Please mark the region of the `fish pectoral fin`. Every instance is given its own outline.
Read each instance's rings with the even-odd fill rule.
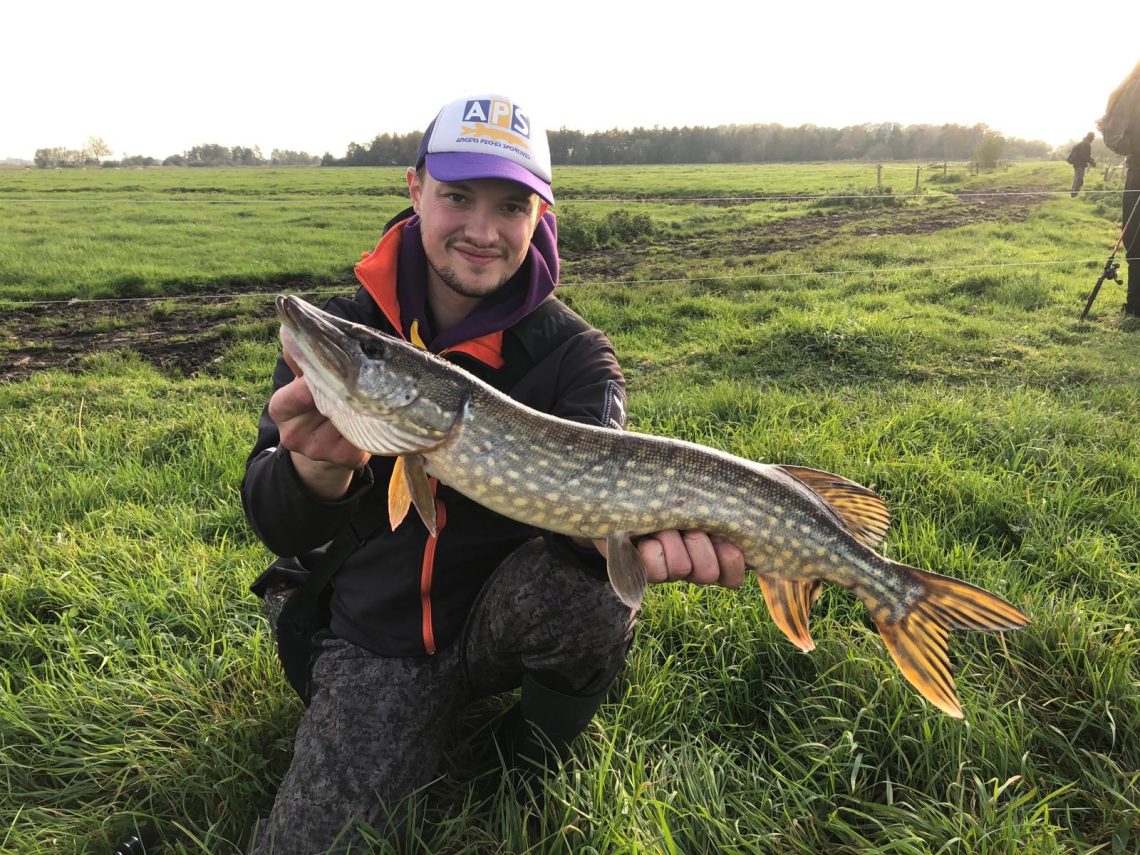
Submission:
[[[1029,618],[1014,606],[997,596],[970,584],[903,565],[895,565],[914,575],[923,584],[924,592],[909,612],[897,622],[875,617],[875,623],[890,653],[904,675],[926,699],[952,717],[963,718],[963,712],[957,697],[949,663],[947,641],[950,630],[965,629],[995,632],[1021,628],[1028,624]]]
[[[847,529],[866,546],[874,548],[881,543],[890,525],[890,513],[884,501],[871,489],[837,475],[810,468],[779,464],[777,468],[799,481],[826,502],[838,515]]]
[[[807,652],[814,650],[815,646],[808,629],[810,608],[821,593],[821,580],[790,580],[763,574],[756,574],[767,606],[775,623],[800,650]]]
[[[635,611],[639,610],[642,604],[647,581],[647,577],[640,553],[634,545],[628,533],[607,535],[606,541],[608,578],[615,592],[623,603]]]
[[[414,504],[421,519],[432,536],[437,534],[437,525],[434,493],[429,479],[423,467],[423,458],[417,454],[397,456],[389,484],[388,497],[389,520],[393,531],[401,524],[406,516],[410,506]]]

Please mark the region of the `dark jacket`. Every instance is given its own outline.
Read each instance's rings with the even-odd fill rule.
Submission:
[[[539,532],[487,510],[441,484],[437,490],[437,537],[431,538],[413,510],[394,532],[387,524],[386,493],[394,459],[376,456],[355,476],[345,497],[331,502],[314,497],[301,485],[287,450],[280,448],[277,428],[264,409],[241,489],[243,504],[252,529],[273,553],[283,556],[301,554],[330,540],[351,520],[379,531],[350,557],[333,579],[331,631],[378,654],[397,656],[422,655],[446,648],[455,640],[482,585],[506,555]],[[557,274],[557,258],[532,244],[531,256],[504,290],[518,289],[516,305],[492,307],[501,316],[511,318],[509,325],[448,346],[442,355],[529,407],[573,420],[617,428],[624,427],[624,380],[608,339],[548,293],[531,306],[544,284],[534,274],[535,263],[544,263]],[[401,291],[406,278],[395,269],[416,267],[405,262],[411,247],[400,233],[415,220],[400,222],[356,270],[363,286],[352,299],[334,298],[324,307],[333,314],[406,338],[418,312]],[[289,367],[279,358],[273,377],[274,390],[294,379]],[[571,555],[569,542],[559,537],[555,545]],[[582,557],[585,563],[597,564],[597,556]],[[515,317],[519,304],[527,307],[522,317]]]
[[[1067,158],[1067,162],[1077,167],[1086,168],[1090,166],[1095,166],[1095,162],[1091,154],[1091,141],[1083,140],[1074,145]]]

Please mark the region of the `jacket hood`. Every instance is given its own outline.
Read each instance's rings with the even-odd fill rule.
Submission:
[[[506,284],[483,300],[470,315],[448,329],[436,334],[432,327],[426,304],[427,259],[423,248],[418,214],[391,223],[375,250],[356,265],[357,277],[395,326],[405,337],[436,353],[451,349],[467,350],[497,368],[502,332],[529,314],[551,295],[558,283],[560,265],[557,250],[557,226],[554,214],[547,210],[537,224],[525,261]],[[479,346],[473,348],[456,346],[478,342]],[[494,354],[480,353],[488,347]]]

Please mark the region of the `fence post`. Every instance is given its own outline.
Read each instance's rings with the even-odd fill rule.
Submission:
[[[946,178],[947,174],[947,162],[943,162],[943,177]]]
[[[915,193],[918,193],[920,189],[920,180],[921,166],[916,166],[916,174]]]
[[[882,163],[877,164],[877,190],[880,194],[882,190],[882,182],[881,178],[882,174]]]

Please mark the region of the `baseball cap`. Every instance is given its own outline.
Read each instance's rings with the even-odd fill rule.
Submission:
[[[523,184],[553,205],[554,199],[550,184],[552,177],[549,147],[545,129],[534,122],[526,111],[508,98],[497,95],[484,95],[457,99],[444,106],[429,125],[422,138],[417,156],[416,168],[425,165],[435,180],[451,182],[485,178],[507,179]]]

